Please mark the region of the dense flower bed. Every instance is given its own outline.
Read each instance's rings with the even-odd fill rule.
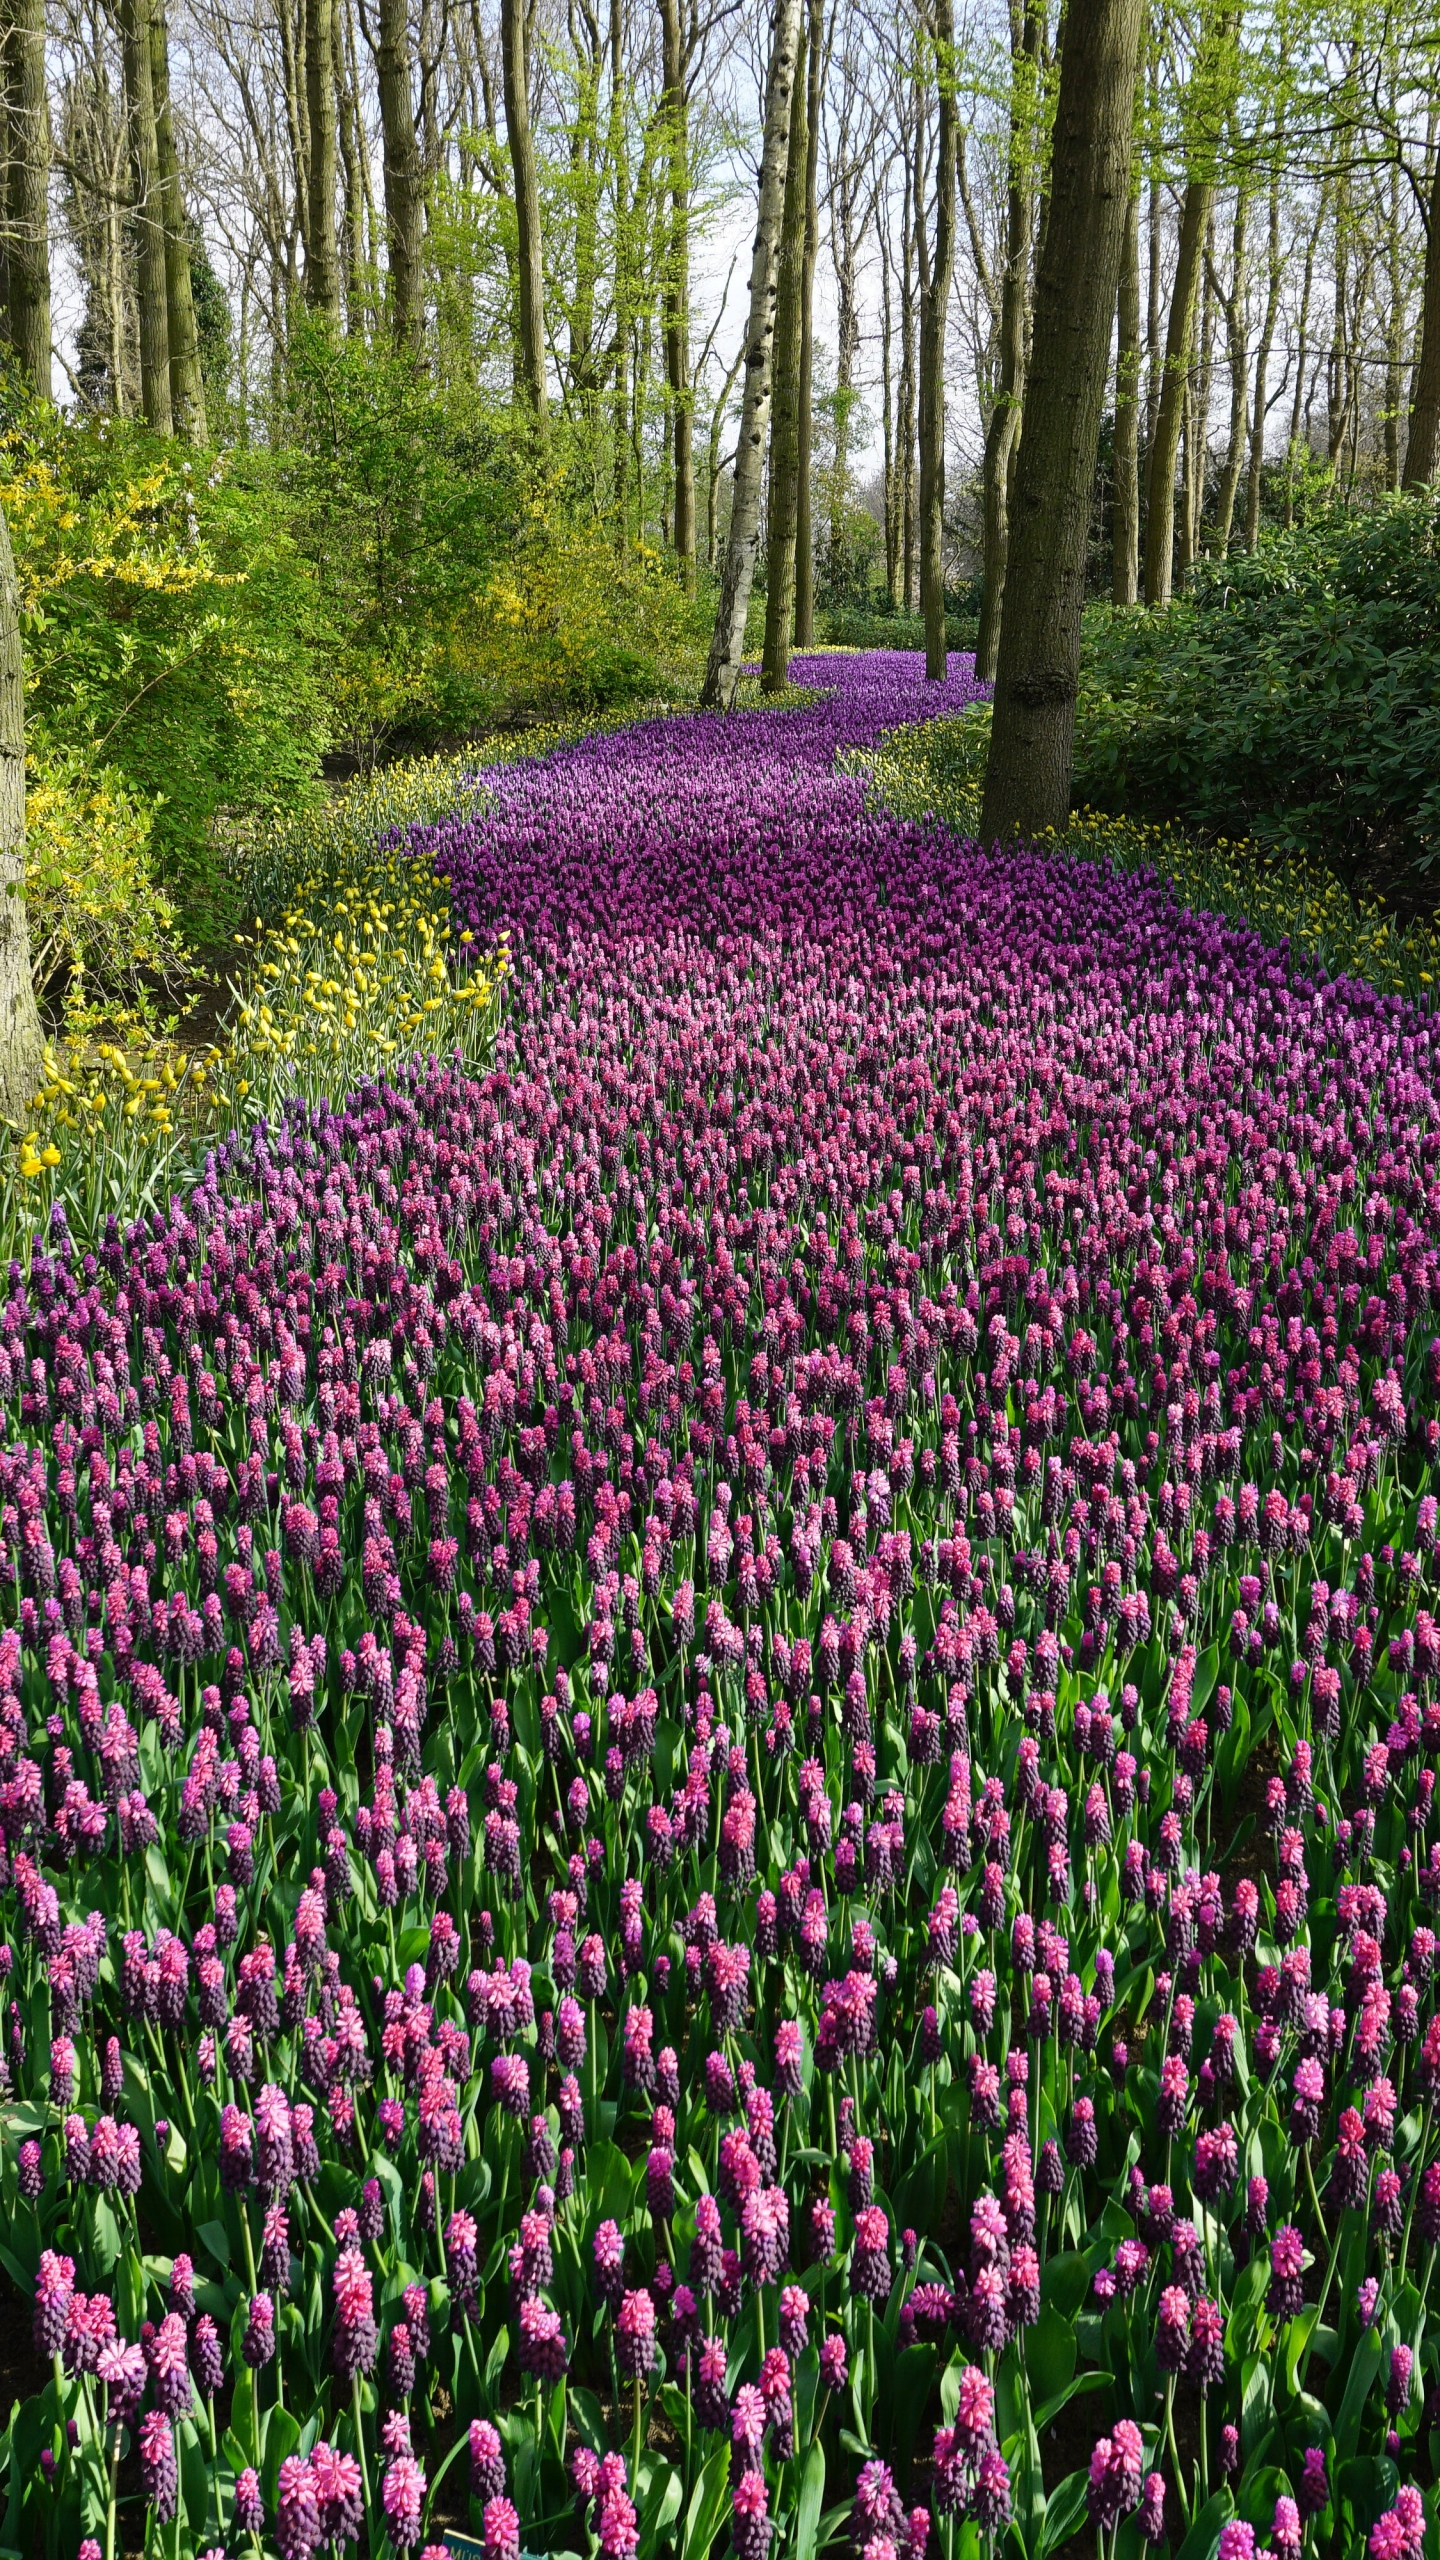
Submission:
[[[2,2254],[33,2306],[34,2365],[8,2437],[7,2547],[208,2552],[418,2549],[467,2524],[492,2560],[540,2552],[1044,2556],[1086,2525],[1118,2554],[1167,2539],[1195,2560],[1333,2548],[1404,2560],[1435,2530],[1426,2295],[1440,2238],[1436,1617],[1440,1059],[1433,1020],[1354,981],[1312,986],[1251,934],[1176,908],[1161,885],[1042,855],[984,856],[874,809],[833,760],[933,705],[911,660],[799,668],[837,681],[819,709],[658,723],[485,776],[487,809],[409,835],[479,948],[508,936],[514,963],[489,1071],[433,1059],[330,1106],[301,1098],[215,1156],[197,1187],[82,1253],[58,1210],[0,1313],[5,1631],[0,1637],[0,1815],[9,1937]]]
[[[1372,894],[1354,894],[1322,859],[1245,840],[1197,839],[1174,825],[1084,807],[1072,811],[1063,832],[1066,850],[1118,870],[1159,872],[1182,903],[1253,927],[1267,943],[1286,946],[1300,965],[1362,977],[1373,986],[1431,1003],[1440,968],[1440,931],[1431,919],[1403,916]],[[964,836],[978,827],[989,731],[985,715],[960,725],[941,720],[913,722],[854,759],[886,806],[904,815],[936,815]]]

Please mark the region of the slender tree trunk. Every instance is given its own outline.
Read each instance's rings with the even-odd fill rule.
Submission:
[[[335,0],[304,0],[305,77],[309,141],[305,287],[307,304],[317,316],[338,329],[340,317],[340,275],[336,241],[337,161],[337,110]]]
[[[1147,221],[1146,379],[1144,440],[1147,468],[1153,450],[1160,399],[1162,364],[1161,314],[1162,296],[1163,206],[1159,174],[1152,174],[1148,194]]]
[[[363,335],[368,311],[365,226],[365,136],[360,116],[349,0],[345,0],[344,11],[337,24],[341,40],[337,45],[338,86],[337,107],[337,133],[343,179],[342,256],[345,284],[345,324],[348,337]]]
[[[690,376],[689,329],[689,264],[690,192],[688,111],[679,0],[660,0],[662,47],[662,114],[668,147],[671,218],[662,299],[673,465],[673,545],[682,586],[688,595],[695,590],[695,496],[693,442],[693,387]]]
[[[392,328],[396,347],[414,353],[420,348],[424,321],[423,192],[416,132],[411,48],[406,0],[379,0],[379,39],[375,57],[383,147],[383,176]]]
[[[1267,294],[1256,353],[1247,481],[1244,542],[1247,553],[1254,554],[1259,540],[1267,398],[1268,369],[1277,317],[1283,269],[1280,246],[1280,181],[1278,165],[1271,179],[1267,255]]]
[[[206,401],[192,291],[190,254],[171,108],[166,0],[150,0],[150,48],[158,175],[163,223],[172,422],[175,432],[200,449],[208,443]]]
[[[1428,231],[1424,272],[1419,354],[1414,373],[1402,485],[1407,489],[1427,485],[1435,476],[1440,447],[1440,152],[1437,156],[1429,204]]]
[[[535,423],[543,430],[546,414],[546,380],[542,251],[537,174],[530,118],[525,0],[501,0],[500,18],[505,115],[514,186],[518,247],[518,322],[521,383]]]
[[[1315,224],[1308,238],[1296,334],[1297,358],[1295,388],[1287,447],[1284,523],[1287,531],[1293,526],[1295,470],[1299,452],[1301,424],[1306,402],[1306,369],[1309,345],[1309,325],[1315,262],[1326,213],[1326,191],[1322,188]]]
[[[1208,437],[1212,383],[1214,295],[1212,285],[1214,250],[1214,208],[1207,226],[1198,309],[1198,340],[1187,382],[1179,562],[1183,579],[1199,553],[1208,471]]]
[[[1112,535],[1112,597],[1115,605],[1129,607],[1137,602],[1139,573],[1139,493],[1138,448],[1141,304],[1138,172],[1127,205],[1122,247],[1118,296]]]
[[[161,436],[173,433],[165,231],[159,179],[152,71],[149,0],[119,0],[123,66],[130,137],[133,199],[137,238],[137,278],[142,406],[146,423]]]
[[[1389,173],[1386,208],[1386,271],[1389,290],[1389,306],[1386,331],[1386,361],[1383,433],[1386,489],[1399,490],[1401,469],[1400,432],[1406,307],[1402,231],[1402,173],[1395,167]]]
[[[1243,185],[1237,190],[1234,219],[1229,293],[1223,303],[1231,388],[1230,415],[1226,452],[1217,496],[1214,549],[1220,558],[1227,556],[1246,445],[1248,387],[1247,291],[1247,239],[1248,201]]]
[[[613,375],[612,388],[612,486],[616,558],[623,560],[628,552],[630,507],[629,338],[632,316],[632,250],[628,160],[626,144],[622,0],[611,0],[609,27],[610,77],[610,151],[615,207]]]
[[[918,546],[916,513],[915,448],[916,426],[915,328],[915,260],[918,223],[914,183],[907,166],[902,232],[901,361],[898,426],[904,607],[908,615],[918,612]],[[916,108],[916,152],[919,156],[923,121]]]
[[[1069,0],[1062,34],[1048,222],[1039,259],[1025,431],[1018,460],[1008,579],[981,824],[984,841],[1035,836],[1064,824],[1068,812],[1086,550],[1131,171],[1134,89],[1144,0]]]
[[[716,556],[716,519],[718,486],[721,473],[720,449],[728,406],[744,360],[745,346],[743,340],[713,410],[709,435],[707,462],[707,511],[706,554],[707,566],[714,570]]]
[[[810,648],[814,639],[813,390],[814,359],[814,284],[819,242],[818,172],[826,45],[824,0],[809,0],[807,143],[804,183],[805,213],[801,284],[801,313],[798,390],[798,424],[794,634],[796,648]]]
[[[1348,172],[1342,167],[1336,182],[1333,257],[1332,329],[1326,369],[1326,412],[1327,460],[1333,475],[1336,469],[1349,426],[1351,369],[1349,360],[1350,200]]]
[[[1195,323],[1197,295],[1203,248],[1214,188],[1210,178],[1191,178],[1182,202],[1175,280],[1172,291],[1159,400],[1149,462],[1145,570],[1145,601],[1152,606],[1168,606],[1172,597],[1175,542],[1175,479]]]
[[[935,182],[935,230],[921,304],[919,432],[920,462],[920,594],[925,627],[926,675],[933,682],[947,677],[943,539],[945,412],[944,368],[946,324],[953,281],[956,208],[956,154],[954,24],[952,0],[932,0],[938,101]],[[923,209],[916,230],[924,238]]]
[[[845,574],[850,471],[849,450],[860,339],[853,188],[841,176],[833,253],[836,279],[836,374],[833,472],[831,476],[828,545],[828,575],[832,596],[841,592]],[[890,518],[890,313],[887,264],[885,268],[882,325],[883,412],[887,582],[890,568],[889,522]]]
[[[8,526],[0,509],[0,1117],[23,1124],[37,1084],[42,1042],[32,982],[27,912],[24,894],[26,808],[24,678],[17,580]]]
[[[5,335],[15,366],[25,383],[47,400],[51,390],[51,308],[48,219],[51,142],[46,79],[44,0],[5,0],[0,12],[0,55],[3,59],[6,166],[4,197]]]
[[[771,694],[785,690],[793,630],[798,509],[799,416],[806,169],[808,150],[806,59],[808,38],[802,21],[799,59],[792,87],[787,166],[778,261],[769,475],[766,610],[761,672],[761,691]]]
[[[895,423],[892,374],[893,329],[890,264],[882,236],[882,400],[884,528],[887,597],[892,609],[898,611],[902,600],[901,533],[901,512],[898,501]]]
[[[1039,13],[1032,0],[1013,29],[1007,206],[1006,262],[1002,282],[996,391],[985,442],[982,479],[983,531],[982,601],[976,649],[976,677],[992,684],[997,662],[1008,547],[1008,497],[1015,447],[1021,432],[1032,221],[1034,198],[1033,138],[1035,103],[1035,66],[1040,34]]]
[[[745,626],[757,547],[765,446],[771,408],[779,243],[787,175],[791,104],[801,38],[801,0],[776,0],[768,76],[756,236],[752,260],[743,406],[735,466],[730,527],[716,619],[701,697],[703,707],[729,707],[734,701],[743,655]]]

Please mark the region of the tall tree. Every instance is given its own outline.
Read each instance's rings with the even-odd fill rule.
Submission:
[[[306,99],[309,135],[305,286],[307,304],[318,317],[337,328],[340,320],[340,275],[336,233],[336,209],[338,170],[338,128],[335,0],[303,0]]]
[[[137,277],[142,408],[148,426],[164,436],[173,432],[168,315],[168,280],[162,195],[159,177],[151,50],[150,0],[119,0],[124,79],[130,136],[133,211],[137,241]]]
[[[406,0],[378,0],[378,36],[374,41],[362,14],[362,26],[374,53],[383,148],[383,183],[392,330],[397,347],[414,352],[419,350],[424,325],[423,188],[416,128],[412,51]]]
[[[1140,408],[1141,298],[1139,224],[1139,168],[1132,179],[1123,235],[1118,296],[1115,410],[1113,459],[1112,566],[1112,600],[1119,606],[1131,606],[1137,601],[1139,568],[1139,483],[1138,450]]]
[[[792,87],[786,183],[783,198],[773,363],[774,380],[770,445],[766,609],[760,685],[765,693],[783,692],[787,683],[794,617],[800,439],[800,381],[806,173],[808,147],[806,59],[808,34],[802,21],[799,62]]]
[[[800,326],[798,386],[796,529],[794,587],[794,638],[797,649],[813,645],[815,544],[813,490],[814,442],[814,291],[819,242],[819,167],[822,107],[827,57],[825,0],[809,0],[806,139],[804,183],[804,230],[800,286]]]
[[[172,419],[175,432],[202,449],[208,441],[206,397],[192,284],[191,255],[171,106],[167,0],[150,0],[150,55],[156,143],[156,163],[164,237],[167,331]]]
[[[716,617],[701,696],[703,707],[730,707],[738,685],[758,537],[765,445],[771,405],[779,243],[788,165],[791,105],[801,38],[801,0],[775,0],[759,183],[757,225],[751,268],[743,402],[733,481],[731,519]]]
[[[672,540],[682,584],[688,594],[694,592],[696,539],[693,440],[693,386],[690,376],[689,327],[689,110],[686,79],[686,47],[681,33],[680,0],[660,0],[662,43],[662,115],[669,163],[670,221],[663,277],[663,320],[673,462]]]
[[[543,275],[538,180],[530,113],[526,0],[501,0],[501,37],[504,107],[513,181],[517,235],[519,375],[534,425],[543,431],[547,412]]]
[[[1168,607],[1173,593],[1175,542],[1175,485],[1206,240],[1214,205],[1218,138],[1228,98],[1237,10],[1221,8],[1202,29],[1197,57],[1186,97],[1186,181],[1181,205],[1176,257],[1156,418],[1149,457],[1144,594],[1150,606]]]
[[[1008,573],[981,823],[985,840],[1035,836],[1062,825],[1068,812],[1086,546],[1131,171],[1133,102],[1143,0],[1070,0],[1063,24],[1048,215],[1037,265],[1035,320],[1024,433],[1018,460]]]
[[[1440,152],[1436,153],[1428,207],[1419,351],[1414,373],[1402,485],[1406,490],[1426,485],[1435,477],[1440,454]]]
[[[1011,77],[1007,166],[1006,255],[1001,288],[997,380],[983,456],[983,543],[982,606],[976,645],[976,675],[992,683],[997,659],[1008,544],[1009,486],[1021,424],[1035,183],[1036,72],[1042,29],[1041,13],[1032,0],[1011,0]]]
[[[32,388],[48,399],[51,381],[51,304],[48,221],[51,144],[46,78],[44,0],[4,0],[0,10],[0,61],[3,65],[6,165],[4,198],[5,336],[15,367]]]
[[[945,410],[945,333],[953,280],[956,206],[955,54],[953,0],[932,0],[931,27],[937,95],[933,241],[928,239],[922,203],[917,226],[922,285],[918,417],[920,469],[919,511],[920,601],[925,627],[926,675],[932,680],[943,680],[947,672],[943,546]]]
[[[26,805],[24,675],[17,578],[8,526],[0,508],[0,1115],[13,1125],[26,1114],[37,1084],[42,1042],[32,980],[27,911],[24,894]]]

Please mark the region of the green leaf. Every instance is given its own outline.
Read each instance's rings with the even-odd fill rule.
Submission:
[[[1076,2531],[1085,2513],[1088,2484],[1087,2472],[1078,2469],[1060,2482],[1045,2503],[1040,2544],[1041,2556],[1058,2548]]]
[[[1385,2351],[1373,2327],[1361,2339],[1355,2351],[1335,2423],[1334,2448],[1337,2465],[1345,2462],[1357,2452],[1366,2405],[1380,2371]]]
[[[819,2522],[822,2509],[826,2472],[825,2456],[821,2439],[817,2436],[812,2443],[802,2475],[796,2514],[794,2550],[794,2560],[815,2560]]]
[[[1088,2292],[1092,2272],[1087,2257],[1079,2251],[1064,2252],[1048,2261],[1042,2275],[1042,2300],[1063,2318],[1072,2318],[1082,2305]],[[1127,2222],[1127,2235],[1131,2227]]]
[[[730,2463],[730,2445],[722,2442],[710,2455],[701,2470],[691,2494],[681,2540],[681,2560],[706,2560],[719,2533],[728,2504]]]
[[[1043,2309],[1040,2318],[1025,2338],[1025,2360],[1033,2394],[1045,2402],[1064,2392],[1074,2373],[1077,2357],[1077,2342],[1073,2324],[1052,2301]]]
[[[1233,2507],[1228,2491],[1222,2490],[1211,2497],[1196,2516],[1177,2556],[1177,2560],[1212,2560],[1222,2527],[1232,2517]]]

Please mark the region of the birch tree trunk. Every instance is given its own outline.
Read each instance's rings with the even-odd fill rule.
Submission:
[[[793,629],[798,509],[799,421],[806,166],[808,151],[806,61],[808,39],[802,22],[799,59],[793,83],[778,264],[769,481],[766,611],[761,671],[761,690],[770,695],[785,690]]]
[[[5,0],[0,12],[0,57],[3,61],[6,134],[5,217],[5,335],[17,370],[31,388],[48,400],[51,386],[51,307],[48,224],[51,141],[46,80],[44,0]]]
[[[1086,549],[1132,162],[1134,92],[1143,0],[1069,0],[1062,36],[1048,221],[1039,258],[1025,433],[1020,448],[1012,515],[1011,548],[981,824],[984,841],[1033,836],[1063,824],[1068,812]]]
[[[1032,2],[1013,22],[1006,253],[1002,284],[996,393],[984,447],[982,603],[976,649],[976,674],[983,682],[993,682],[997,659],[1008,546],[1008,498],[1011,469],[1021,425],[1034,186],[1031,147],[1034,113],[1034,71],[1039,42],[1039,14]]]
[[[192,291],[191,268],[178,157],[171,111],[168,30],[165,0],[150,0],[150,59],[155,124],[157,171],[164,236],[167,330],[173,430],[199,449],[208,443],[206,401]]]
[[[338,329],[340,314],[340,277],[336,232],[336,212],[338,164],[335,0],[304,0],[305,75],[309,138],[305,284],[306,302],[316,315]]]
[[[24,680],[17,579],[8,526],[0,509],[0,1115],[13,1124],[23,1121],[35,1092],[42,1042],[32,983],[28,923],[24,891],[25,823],[25,751]]]
[[[1138,171],[1127,204],[1122,246],[1117,310],[1117,353],[1114,440],[1114,487],[1112,521],[1112,601],[1119,606],[1130,607],[1137,601],[1139,572],[1139,480],[1138,455],[1141,298]]]
[[[771,406],[779,240],[786,182],[792,93],[795,83],[801,31],[801,0],[776,0],[768,76],[756,236],[752,260],[743,406],[734,473],[731,521],[715,623],[701,698],[703,707],[729,707],[733,702],[740,675],[747,612],[757,550],[764,453]]]
[[[525,0],[501,0],[501,34],[504,105],[515,197],[518,255],[518,323],[521,384],[536,427],[543,431],[546,417],[546,381],[542,252],[537,174],[530,117]]]

